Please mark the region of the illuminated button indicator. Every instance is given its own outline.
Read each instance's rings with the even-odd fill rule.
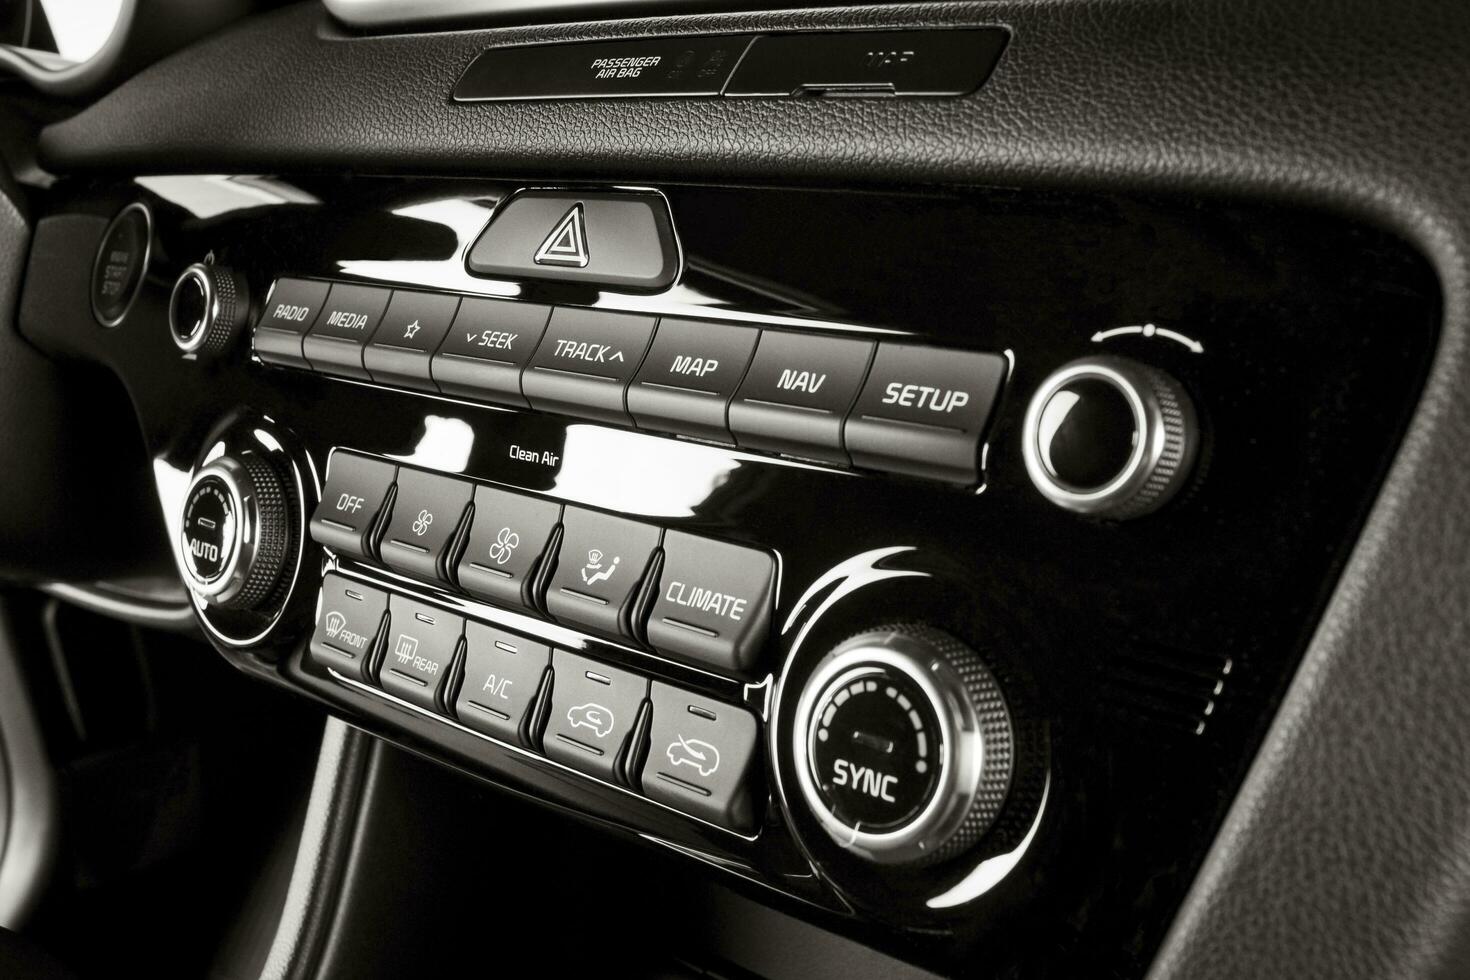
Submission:
[[[194,578],[201,584],[215,583],[224,575],[233,562],[238,546],[237,526],[238,512],[231,488],[220,477],[208,476],[198,482],[185,507],[183,526],[184,557]]]
[[[934,796],[941,771],[939,726],[928,698],[907,675],[875,666],[857,668],[834,679],[818,699],[809,754],[814,782],[826,807],[836,819],[853,828],[876,833],[904,827],[917,817]]]

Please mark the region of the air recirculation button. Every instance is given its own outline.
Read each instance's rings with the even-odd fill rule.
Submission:
[[[995,678],[973,651],[938,629],[915,625],[880,629],[857,635],[835,648],[820,663],[798,701],[794,747],[799,781],[806,801],[827,833],[840,845],[880,864],[923,864],[958,854],[976,843],[999,815],[1011,782],[1014,752],[1010,715]]]

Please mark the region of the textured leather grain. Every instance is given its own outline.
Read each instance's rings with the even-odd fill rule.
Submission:
[[[509,176],[871,183],[992,183],[1246,194],[1342,210],[1395,229],[1431,258],[1444,288],[1444,330],[1422,403],[1361,541],[1264,748],[1153,971],[1158,978],[1275,977],[1373,978],[1465,975],[1470,918],[1470,414],[1470,264],[1470,7],[1461,0],[1058,0],[1034,3],[950,4],[720,16],[383,38],[343,38],[316,7],[297,7],[255,19],[146,71],[96,105],[45,132],[43,158],[52,169],[451,172]],[[454,105],[447,94],[468,60],[488,44],[670,32],[1005,23],[1015,35],[990,83],[962,100],[730,100]]]

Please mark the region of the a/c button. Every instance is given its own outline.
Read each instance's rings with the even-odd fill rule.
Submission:
[[[676,531],[667,531],[664,540],[665,557],[658,598],[648,619],[647,634],[650,643],[661,652],[702,666],[729,672],[746,672],[754,666],[769,632],[775,573],[774,560],[768,553]]]

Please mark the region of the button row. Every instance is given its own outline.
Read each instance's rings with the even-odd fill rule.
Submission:
[[[298,279],[277,279],[254,334],[255,353],[266,362],[512,406],[693,437],[752,449],[969,485],[979,479],[978,447],[1007,368],[1004,358],[996,354],[781,331],[724,323]]]
[[[312,538],[342,555],[380,563],[403,574],[458,589],[478,599],[543,615],[597,635],[643,644],[667,656],[702,667],[738,674],[753,669],[768,635],[774,596],[775,562],[769,553],[396,464],[338,449],[331,455],[323,495],[310,523]]]
[[[705,820],[743,833],[755,827],[755,804],[748,785],[758,738],[758,721],[748,711],[482,623],[329,572],[323,581],[316,626],[309,649],[314,662],[500,741],[543,754],[574,769],[632,790]]]

